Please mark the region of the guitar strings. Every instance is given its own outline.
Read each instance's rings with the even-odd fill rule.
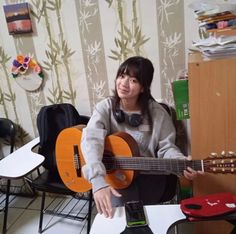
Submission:
[[[137,157],[128,158],[126,157],[104,157],[103,161],[106,167],[111,170],[114,169],[123,169],[144,170],[150,170],[167,171],[181,173],[188,167],[191,167],[197,170],[202,170],[202,168],[201,161],[192,161],[176,159],[165,159],[149,158],[141,157],[143,158]]]

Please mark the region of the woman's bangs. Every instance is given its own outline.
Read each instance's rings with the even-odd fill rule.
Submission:
[[[138,79],[139,77],[139,71],[138,67],[133,64],[127,64],[123,72],[123,74],[129,75],[130,77],[134,77]]]

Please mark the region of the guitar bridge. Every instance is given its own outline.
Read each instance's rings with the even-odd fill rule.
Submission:
[[[76,166],[76,172],[78,177],[81,177],[81,167],[79,157],[80,157],[79,154],[78,145],[74,145],[73,147],[74,153],[74,159]]]

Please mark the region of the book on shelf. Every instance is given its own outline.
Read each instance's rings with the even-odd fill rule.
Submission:
[[[222,21],[227,21],[232,19],[236,19],[236,15],[228,11],[229,12],[224,12],[226,13],[221,15],[215,14],[217,15],[206,16],[203,18],[198,18],[198,19],[201,25],[202,24],[217,23],[217,22]]]
[[[231,36],[236,35],[236,26],[230,26],[232,27],[228,27],[219,29],[220,28],[214,29],[208,29],[207,32],[213,34],[217,37],[224,35],[227,36]]]

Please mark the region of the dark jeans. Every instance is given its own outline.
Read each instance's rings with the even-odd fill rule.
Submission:
[[[172,175],[154,175],[138,174],[140,175],[136,176],[130,186],[124,189],[116,190],[123,195],[121,196],[123,197],[112,197],[112,203],[114,207],[117,206],[123,206],[125,202],[135,200],[142,200],[145,206],[146,205],[152,205],[160,203],[172,199],[176,192],[177,178],[176,176]]]

